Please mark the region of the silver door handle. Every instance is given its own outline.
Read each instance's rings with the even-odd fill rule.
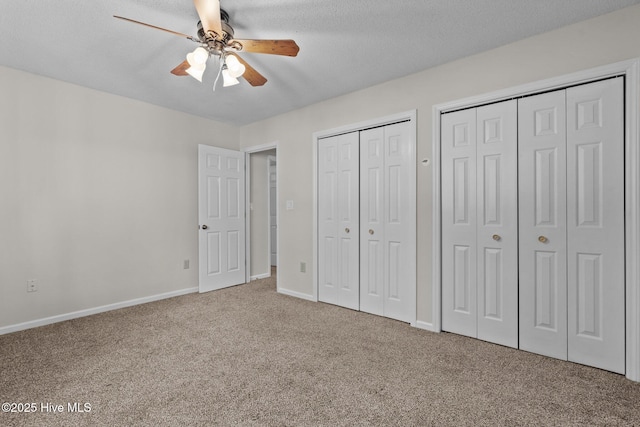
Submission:
[[[345,228],[345,232],[348,234],[350,231],[350,229],[349,228]]]
[[[373,235],[374,234],[374,230],[370,229],[368,230],[370,231],[368,231],[370,235]]]

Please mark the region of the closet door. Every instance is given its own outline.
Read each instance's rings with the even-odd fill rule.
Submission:
[[[625,335],[624,78],[614,78],[528,97],[490,105],[441,115],[442,227],[442,326],[444,330],[567,360],[621,373],[625,373]]]
[[[415,146],[410,135],[410,122],[403,122],[383,127],[385,146],[384,191],[383,195],[385,200],[384,225],[385,259],[384,316],[406,322],[415,321],[416,239],[415,171]]]
[[[566,111],[565,89],[519,100],[519,196],[520,234],[519,267],[520,310],[519,335],[521,349],[561,359],[567,360],[567,325],[566,308],[567,304],[566,207]]]
[[[477,338],[477,270],[476,266],[477,250],[476,234],[477,230],[476,213],[476,109],[467,109],[446,114],[441,117],[442,229],[442,330]]]
[[[515,101],[507,101],[487,106],[450,113],[442,117],[442,251],[443,298],[442,323],[445,330],[517,348],[517,247],[517,105]]]
[[[616,78],[567,89],[567,158],[568,302],[568,360],[620,373],[625,373],[625,303],[624,196],[624,115],[623,78]]]
[[[318,219],[318,296],[319,300],[357,310],[359,306],[359,276],[358,261],[359,257],[358,202],[359,183],[358,164],[358,132],[322,139],[318,146]]]
[[[518,347],[518,212],[517,199],[518,195],[517,176],[517,101],[511,100],[477,108],[477,147],[476,151],[477,161],[477,277],[477,338],[511,347]]]
[[[415,255],[415,185],[415,177],[413,164],[415,157],[413,139],[411,139],[409,122],[404,122],[360,132],[361,210],[360,222],[361,248],[361,285],[360,310],[407,322],[413,321],[415,310],[415,276],[416,272]]]
[[[520,345],[522,349],[621,373],[625,373],[625,356],[624,197],[624,146],[623,123],[624,111],[622,79],[618,78],[569,88],[520,100],[519,182],[520,190]]]
[[[360,199],[360,232],[361,238],[360,263],[361,277],[360,294],[360,310],[377,315],[384,315],[385,262],[384,219],[385,208],[384,191],[384,129],[380,127],[360,132],[360,180],[361,184]]]

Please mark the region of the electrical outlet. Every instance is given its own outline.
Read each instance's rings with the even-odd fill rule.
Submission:
[[[304,262],[300,262],[300,272],[305,273],[306,271],[306,263]]]
[[[37,292],[38,289],[37,284],[37,280],[35,279],[29,279],[31,280],[27,280],[27,292]]]
[[[184,260],[183,265],[183,269],[189,269],[190,267],[190,260],[186,259],[188,260]]]

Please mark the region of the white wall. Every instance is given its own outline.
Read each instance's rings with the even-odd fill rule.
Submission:
[[[0,328],[89,308],[196,287],[198,283],[197,265],[197,144],[206,144],[238,149],[238,128],[11,69],[0,67],[0,281]],[[27,279],[37,279],[39,291],[26,293]],[[191,268],[184,271],[182,262],[190,259]]]
[[[241,128],[240,143],[242,147],[259,144],[266,140],[279,140],[279,192],[278,201],[280,210],[279,287],[301,294],[312,295],[312,271],[299,273],[299,261],[305,261],[310,267],[312,254],[312,133],[345,125],[414,109],[418,111],[417,167],[418,219],[417,237],[418,243],[418,321],[431,322],[431,179],[432,169],[420,165],[420,159],[431,157],[432,143],[432,107],[437,104],[565,74],[640,56],[640,6],[635,6],[538,36],[396,80],[304,108]],[[287,211],[283,207],[286,200],[294,200],[294,209]]]

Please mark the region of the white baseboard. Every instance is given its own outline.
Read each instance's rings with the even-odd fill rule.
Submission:
[[[290,296],[310,301],[317,302],[313,295],[306,294],[277,287],[277,292],[281,294]]]
[[[270,273],[265,273],[253,276],[250,276],[250,281],[263,279],[271,277],[271,273],[269,272]]]
[[[437,331],[436,331],[433,324],[428,322],[420,321],[416,321],[416,322],[413,326],[419,329],[421,329],[433,332],[439,332]]]
[[[64,321],[100,313],[118,309],[147,303],[160,300],[198,292],[198,287],[194,287],[140,298],[130,300],[106,305],[77,311],[59,315],[43,318],[3,327],[0,327],[0,335],[1,335],[51,324]]]

